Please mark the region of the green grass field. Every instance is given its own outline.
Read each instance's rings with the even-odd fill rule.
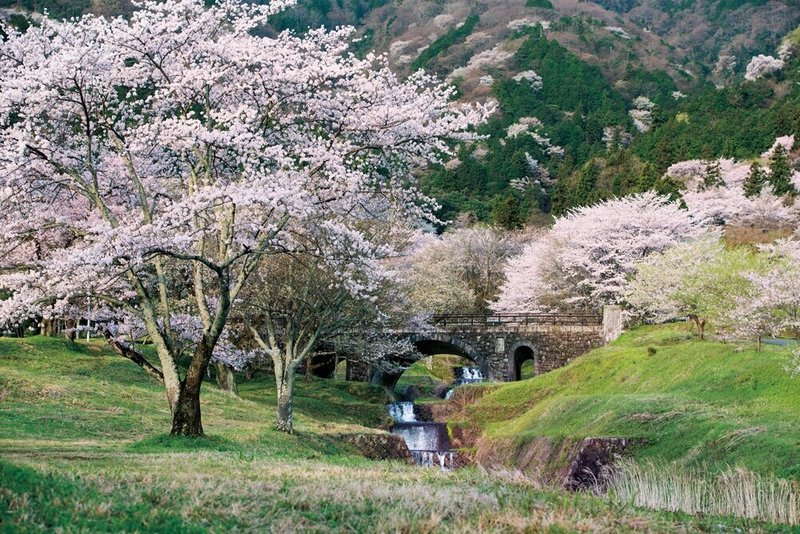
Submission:
[[[0,532],[50,531],[77,532],[191,532],[228,530],[342,532],[521,531],[701,531],[762,530],[768,527],[749,521],[639,510],[611,499],[538,488],[531,480],[510,471],[486,472],[475,467],[447,473],[393,462],[369,462],[334,437],[337,433],[370,431],[385,421],[384,393],[367,385],[299,378],[296,404],[296,435],[273,432],[274,387],[265,378],[241,385],[242,399],[227,396],[208,383],[203,394],[204,426],[209,437],[197,440],[168,438],[170,419],[162,389],[135,366],[96,343],[72,345],[57,338],[0,339]],[[571,375],[560,373],[505,387],[489,397],[479,413],[483,421],[520,408],[536,409],[537,399],[525,399],[524,389],[540,381],[544,392]],[[774,448],[791,439],[796,408],[788,398],[782,404],[762,409],[760,402],[750,408],[773,429],[783,428],[776,421],[782,409],[785,416],[785,432],[774,438]],[[788,394],[788,382],[771,381],[753,362],[755,386],[745,379],[742,386]],[[508,422],[527,435],[543,430],[527,412]],[[487,424],[490,433],[503,433],[501,424]],[[597,368],[597,380],[615,370]],[[735,417],[746,417],[744,405]]]
[[[542,436],[556,439],[613,436],[645,439],[648,443],[635,449],[635,458],[676,463],[680,466],[719,472],[731,467],[743,467],[759,473],[800,480],[800,379],[788,375],[785,370],[788,354],[787,348],[766,345],[760,354],[752,344],[737,345],[695,339],[683,324],[654,327],[642,327],[626,333],[616,342],[578,359],[570,365],[533,379],[500,386],[466,409],[463,424],[478,425],[488,437],[512,439],[519,443]]]

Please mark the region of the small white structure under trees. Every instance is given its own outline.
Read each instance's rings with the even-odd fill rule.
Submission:
[[[234,308],[266,257],[307,247],[310,230],[358,244],[351,250],[367,257],[375,253],[353,212],[372,206],[378,198],[406,217],[426,217],[432,204],[415,190],[415,170],[449,153],[449,140],[471,138],[468,129],[488,116],[486,107],[463,107],[451,102],[452,89],[419,72],[401,81],[379,56],[359,59],[348,52],[352,29],[312,30],[302,37],[287,33],[265,38],[252,31],[291,2],[280,0],[264,5],[225,0],[206,7],[202,0],[144,1],[128,20],[85,17],[62,23],[44,19],[23,34],[7,27],[0,60],[0,284],[11,296],[0,304],[0,320],[13,323],[27,317],[55,317],[77,299],[89,298],[142,321],[157,353],[173,418],[172,434],[201,436],[200,384]],[[195,316],[202,327],[186,374],[179,373],[175,313]],[[348,263],[331,262],[339,280],[347,279]]]

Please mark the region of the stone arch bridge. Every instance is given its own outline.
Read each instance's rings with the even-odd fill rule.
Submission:
[[[472,360],[482,371],[487,380],[502,381],[519,380],[523,362],[533,360],[536,375],[565,365],[576,357],[616,339],[622,331],[621,309],[617,306],[608,306],[599,314],[575,314],[565,313],[543,314],[441,315],[433,316],[432,327],[421,331],[399,333],[413,341],[422,356],[441,354],[456,354]],[[357,362],[348,360],[348,380],[366,380],[393,389],[402,373],[389,373],[370,369]],[[413,361],[399,362],[409,366]]]

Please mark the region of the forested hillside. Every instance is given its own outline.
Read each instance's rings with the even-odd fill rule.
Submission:
[[[759,53],[777,57],[782,44],[800,41],[800,35],[789,33],[800,24],[799,0],[684,0],[676,3],[657,0],[599,0],[593,3],[570,0],[504,0],[490,3],[459,0],[408,2],[397,0],[299,0],[298,5],[274,18],[266,32],[289,30],[300,33],[314,27],[356,26],[354,53],[384,52],[394,70],[406,74],[422,68],[447,79],[459,89],[458,98],[465,101],[496,101],[497,112],[480,130],[484,140],[459,147],[459,158],[425,176],[423,189],[443,206],[438,215],[443,220],[454,220],[460,215],[514,229],[528,223],[545,223],[551,215],[613,196],[652,189],[677,195],[681,186],[663,176],[669,165],[689,159],[756,158],[771,146],[776,137],[800,132],[800,61],[787,56],[783,68],[752,80],[745,79],[751,58]],[[126,0],[0,0],[17,26],[29,24],[16,10],[46,12],[61,19],[89,11],[100,15],[127,14],[135,8]]]

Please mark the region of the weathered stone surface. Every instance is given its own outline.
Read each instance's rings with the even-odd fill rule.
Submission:
[[[527,322],[523,315],[518,322],[489,321],[492,316],[481,316],[478,321],[449,324],[442,322],[432,331],[397,333],[415,343],[421,355],[457,354],[472,360],[482,371],[485,379],[491,381],[511,381],[520,379],[520,366],[524,361],[533,360],[535,374],[541,374],[563,366],[577,357],[616,338],[622,330],[621,313],[618,307],[605,307],[603,316],[586,316],[577,320],[572,316],[553,315]],[[402,372],[389,372],[371,369],[353,358],[348,360],[348,370],[347,375],[349,380],[366,380],[393,390]],[[410,364],[414,361],[404,361],[399,363]]]
[[[479,438],[475,443],[475,462],[489,468],[497,467],[518,469],[545,485],[556,485],[573,490],[589,489],[594,490],[603,489],[609,472],[635,440],[614,437],[562,438],[538,437],[520,444],[511,439],[491,439]]]
[[[414,413],[417,420],[420,421],[427,422],[434,421],[434,418],[432,410],[432,405],[428,404],[414,404]]]
[[[623,455],[631,441],[626,438],[587,438],[582,441],[579,451],[572,458],[562,483],[563,487],[574,490],[583,489],[604,489],[608,476],[613,466]]]
[[[413,465],[413,459],[409,450],[404,440],[399,436],[387,433],[364,433],[362,434],[342,434],[336,437],[352,445],[366,458],[376,460],[401,460]]]

